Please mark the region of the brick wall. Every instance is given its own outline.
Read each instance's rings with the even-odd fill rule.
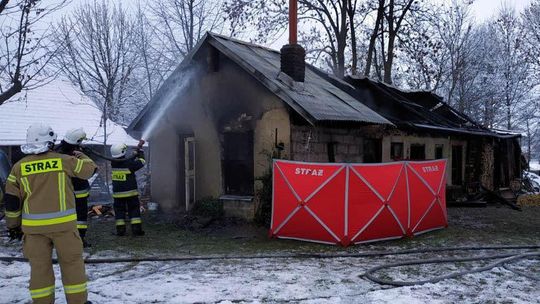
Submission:
[[[353,129],[341,128],[319,127],[303,126],[291,125],[291,160],[318,162],[329,162],[329,153],[328,149],[334,147],[334,152],[335,162],[363,162],[363,142],[364,138],[382,138],[381,127],[373,126],[369,126]]]

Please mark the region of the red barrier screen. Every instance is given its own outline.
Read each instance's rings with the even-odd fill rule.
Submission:
[[[295,239],[347,246],[351,243],[362,243],[410,236],[432,230],[447,227],[445,194],[446,176],[446,160],[373,164],[337,164],[311,163],[276,160],[273,164],[273,187],[272,220],[270,234],[274,237]]]

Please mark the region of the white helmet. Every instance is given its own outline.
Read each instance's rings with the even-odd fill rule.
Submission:
[[[86,139],[86,134],[82,128],[78,128],[76,129],[72,129],[67,131],[64,137],[64,141],[70,144],[75,145],[79,145],[83,142],[82,141]]]
[[[25,154],[40,154],[49,151],[56,139],[57,135],[50,126],[41,123],[30,125],[30,127],[27,130],[26,144],[21,145],[21,151]]]
[[[42,123],[37,123],[39,124],[34,124],[30,126],[27,130],[27,135],[26,140],[27,144],[31,145],[44,144],[49,142],[54,143],[57,137],[57,135],[50,126]]]
[[[110,150],[111,152],[111,156],[114,158],[118,158],[123,157],[126,153],[128,147],[126,144],[122,143],[123,144],[118,144],[112,145]]]

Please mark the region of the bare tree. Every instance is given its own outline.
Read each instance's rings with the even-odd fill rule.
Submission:
[[[135,98],[143,99],[147,102],[150,100],[157,89],[163,82],[173,68],[165,57],[166,50],[162,47],[160,39],[157,38],[159,35],[157,31],[157,27],[152,23],[147,14],[148,6],[142,7],[140,1],[137,6],[137,11],[135,17],[135,27],[133,32],[134,36],[134,51],[136,52],[139,63],[137,64],[138,68],[134,69],[133,74],[133,79],[141,89]]]
[[[441,17],[441,9],[436,8],[424,13],[413,13],[409,19],[410,26],[403,29],[403,35],[408,39],[400,39],[400,50],[403,55],[396,69],[397,76],[403,78],[405,83],[412,89],[419,89],[431,91],[436,91],[440,89],[445,80],[448,57],[448,53],[444,45],[442,38],[438,35],[437,26]],[[402,71],[398,70],[401,65]]]
[[[374,26],[379,28],[378,38],[379,46],[379,53],[375,66],[378,72],[377,76],[385,82],[392,84],[392,73],[394,66],[394,62],[396,51],[396,45],[399,34],[403,27],[406,15],[407,17],[413,8],[414,0],[388,0],[388,2],[382,9],[384,18],[377,24]],[[372,47],[373,52],[377,50]],[[378,10],[382,8],[379,5]],[[367,62],[366,66],[371,63]],[[379,11],[376,15],[380,15]]]
[[[457,57],[457,66],[449,70],[453,72],[449,78],[452,80],[451,85],[454,89],[453,97],[454,105],[461,111],[477,119],[483,126],[491,128],[498,127],[501,103],[499,82],[500,68],[499,63],[494,59],[497,55],[497,47],[495,43],[494,33],[490,28],[489,24],[484,24],[471,29],[470,38],[464,41],[464,45],[459,48],[460,52]]]
[[[524,37],[523,32],[523,28],[513,9],[503,5],[500,11],[496,21],[493,26],[494,36],[496,40],[494,45],[498,47],[497,57],[492,59],[496,60],[501,69],[500,78],[500,88],[505,109],[505,113],[504,117],[506,128],[512,129],[517,121],[518,117],[514,117],[515,113],[519,104],[525,101],[528,94],[533,86],[530,80],[530,66],[526,60],[523,44]]]
[[[468,5],[454,1],[452,4],[433,11],[432,16],[429,20],[430,24],[434,29],[433,35],[436,35],[442,44],[441,50],[443,58],[441,65],[444,74],[442,87],[440,92],[450,104],[456,107],[459,111],[471,114],[469,111],[474,108],[471,94],[477,91],[475,85],[478,81],[483,82],[480,76],[478,69],[481,59],[476,56],[482,47],[483,29],[474,29],[470,16],[470,10]],[[483,75],[486,81],[488,80],[487,75]]]
[[[520,104],[519,111],[520,115],[519,115],[521,122],[521,126],[524,130],[524,135],[523,142],[527,156],[527,160],[530,161],[534,153],[534,148],[539,142],[538,136],[540,135],[540,121],[539,104],[534,96],[530,96],[527,100]]]
[[[0,13],[1,15],[4,11],[6,7],[10,0],[1,0],[0,3]]]
[[[370,35],[369,44],[367,52],[367,57],[365,67],[364,76],[370,76],[373,63],[373,59],[377,38],[379,35],[381,25],[384,19],[385,4],[385,0],[378,0],[378,4],[376,7],[376,18],[374,22],[373,28]]]
[[[540,82],[540,11],[540,0],[536,0],[525,10],[522,16],[522,22],[524,29],[525,33],[525,39],[523,39],[523,46],[525,50],[526,58],[532,66],[534,70],[537,82]]]
[[[525,39],[523,39],[523,47],[525,51],[526,59],[531,66],[532,74],[535,80],[533,84],[540,85],[540,48],[538,47],[540,44],[540,0],[535,0],[525,10],[522,16],[522,23],[525,33]],[[540,157],[540,92],[537,90],[533,92],[528,108],[523,110],[527,136],[526,137],[528,161],[535,157]]]
[[[352,75],[358,71],[357,34],[357,24],[363,22],[367,15],[366,7],[360,5],[357,0],[298,0],[298,19],[301,29],[300,33],[301,42],[306,49],[308,58],[314,62],[325,61],[335,75],[344,76],[347,66],[350,66]],[[225,3],[225,10],[234,24],[241,24],[241,28],[245,30],[255,27],[258,34],[254,41],[265,42],[282,34],[287,27],[288,21],[288,0],[257,0],[253,1],[239,0],[230,0]],[[351,53],[347,58],[347,51]]]
[[[335,1],[327,1],[323,0],[313,1],[306,1],[300,0],[300,15],[299,20],[310,20],[318,24],[317,26],[323,26],[323,30],[325,34],[321,35],[320,31],[317,31],[316,28],[312,28],[312,33],[318,33],[321,38],[325,41],[325,45],[311,49],[319,53],[326,53],[330,61],[333,72],[338,76],[343,76],[345,73],[345,52],[348,43],[349,23],[351,19],[349,15],[351,12],[347,6],[351,3],[347,0]]]
[[[47,81],[50,76],[45,69],[57,50],[49,46],[50,31],[44,21],[47,16],[64,6],[67,1],[56,1],[51,4],[41,0],[21,0],[17,1],[1,0],[0,6],[0,105],[25,88],[32,89]]]
[[[207,31],[221,31],[224,21],[224,19],[220,10],[222,5],[220,0],[163,0],[151,2],[150,6],[153,22],[155,26],[156,36],[160,44],[165,50],[163,54],[169,62],[169,66],[173,67],[193,49],[197,43]]]
[[[55,34],[55,43],[61,49],[54,62],[64,76],[79,87],[82,91],[93,99],[102,111],[101,123],[103,127],[104,149],[107,145],[107,123],[110,118],[117,121],[124,120],[126,101],[138,90],[131,84],[131,77],[137,62],[137,56],[134,51],[133,22],[120,5],[109,6],[105,1],[100,4],[94,3],[81,5],[70,15],[63,18],[56,29]],[[106,183],[109,182],[108,166],[105,172]]]
[[[94,98],[103,112],[103,124],[108,118],[121,119],[121,107],[129,96],[131,75],[136,65],[137,57],[134,51],[134,40],[133,33],[134,23],[120,5],[111,7],[105,2],[99,4],[95,2],[91,4],[85,4],[75,9],[72,15],[64,17],[60,22],[55,33],[55,42],[61,50],[54,62],[64,75],[68,77],[74,84],[78,85],[83,92]]]
[[[358,0],[347,0],[346,10],[349,24],[349,28],[351,45],[350,47],[351,51],[351,66],[350,71],[352,75],[356,75],[358,71],[359,67],[358,44],[357,25],[358,21],[357,20],[359,15],[363,15],[364,17],[362,21],[363,22],[367,16],[366,12],[365,14],[360,13],[359,5]]]

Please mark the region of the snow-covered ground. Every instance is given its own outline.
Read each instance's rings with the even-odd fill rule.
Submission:
[[[406,303],[540,303],[540,282],[516,274],[503,267],[497,267],[485,272],[473,274],[433,284],[396,288],[378,285],[364,278],[362,274],[371,267],[396,261],[448,257],[461,257],[496,254],[494,251],[451,252],[363,257],[346,257],[322,259],[306,258],[279,258],[192,260],[180,262],[148,262],[86,265],[89,281],[90,300],[96,304],[145,303]],[[299,242],[267,239],[265,230],[249,230],[249,225],[227,226],[197,232],[181,231],[168,226],[152,225],[150,219],[146,225],[147,235],[136,244],[130,237],[118,239],[111,235],[112,222],[97,220],[92,222],[89,230],[93,247],[87,252],[88,258],[104,258],[183,255],[239,255],[258,254],[266,256],[309,253],[336,254],[382,251],[395,251],[430,247],[500,245],[540,245],[540,231],[539,227],[540,207],[526,207],[520,213],[498,205],[487,208],[448,208],[449,228],[410,239],[375,243],[341,248]],[[29,265],[22,262],[0,262],[0,304],[9,303],[18,304],[31,303],[28,291]],[[424,279],[484,265],[492,261],[452,264],[433,264],[396,268],[376,274],[381,278],[408,281]],[[540,276],[540,258],[513,262],[507,267]],[[20,244],[8,243],[5,237],[0,237],[0,256],[21,256]],[[58,266],[55,264],[57,303],[65,303]],[[5,231],[5,225],[0,221],[0,232]],[[230,236],[238,234],[247,236],[239,239]]]
[[[517,303],[540,303],[539,282],[516,275],[504,268],[495,268],[490,271],[432,284],[411,287],[391,288],[378,285],[363,278],[361,274],[370,267],[396,259],[422,258],[422,256],[393,257],[314,259],[264,259],[244,260],[236,259],[187,261],[183,262],[153,262],[88,265],[90,299],[95,303],[301,303]],[[29,269],[27,262],[0,263],[0,303],[29,303],[27,284]],[[420,279],[426,276],[439,275],[443,272],[457,269],[455,265],[439,266],[426,266],[398,269],[380,275],[400,279]],[[538,273],[540,264],[536,259],[513,263],[512,268],[533,269]],[[57,303],[64,303],[58,266],[55,266]],[[11,256],[17,253],[16,246],[2,247],[0,251],[0,256]],[[467,267],[479,264],[468,264]]]
[[[540,171],[540,160],[531,160],[529,164],[531,170],[538,171]]]

